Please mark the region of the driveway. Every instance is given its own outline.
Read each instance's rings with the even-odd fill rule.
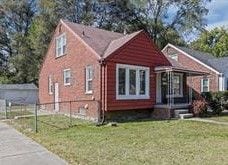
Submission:
[[[63,165],[67,164],[66,162],[54,154],[50,152],[45,148],[40,145],[29,138],[25,136],[11,127],[4,123],[0,122],[0,165],[32,165]]]

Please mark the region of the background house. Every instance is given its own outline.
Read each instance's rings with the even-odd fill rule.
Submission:
[[[185,47],[175,46],[171,44],[168,44],[162,51],[167,57],[171,58],[187,68],[191,69],[195,69],[201,71],[209,73],[210,74],[202,76],[194,77],[191,81],[194,83],[191,83],[191,87],[198,93],[211,91],[213,91],[211,92],[228,90],[228,59],[227,57],[221,58],[217,58],[211,55],[211,54],[193,50]],[[188,84],[190,85],[190,80],[188,80]]]
[[[38,100],[38,88],[33,84],[0,84],[0,99],[3,100],[7,100],[5,101],[10,102],[13,104],[35,104]]]

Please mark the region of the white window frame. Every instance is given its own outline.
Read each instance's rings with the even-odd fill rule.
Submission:
[[[49,95],[52,95],[53,93],[53,87],[52,76],[50,74],[48,77],[48,91]]]
[[[93,79],[93,73],[94,75],[93,71],[93,67],[90,65],[88,66],[86,66],[86,75],[85,76],[86,80],[86,84],[85,88],[86,90],[86,94],[92,94],[93,92],[93,90],[91,90],[93,89],[89,90],[89,82],[91,81],[92,83]],[[89,71],[91,71],[91,73],[92,77],[89,77]]]
[[[146,99],[150,99],[150,68],[148,67],[132,65],[121,64],[117,64],[116,67],[116,99],[119,100],[123,100]],[[125,95],[119,95],[119,90],[118,92],[119,86],[119,69],[121,68],[126,69],[125,86],[126,92],[125,90]],[[136,70],[136,95],[130,95],[129,92],[129,82],[130,84],[129,70],[132,70]],[[144,70],[146,75],[145,77],[146,81],[145,91],[145,95],[140,95],[140,77],[139,72],[140,70]]]
[[[166,97],[173,97],[178,98],[179,97],[183,97],[183,73],[174,73],[173,76],[177,75],[180,76],[180,94],[171,94],[172,95],[167,94]],[[173,93],[174,90],[172,86],[172,93]],[[172,81],[172,85],[173,87],[173,83]]]
[[[72,77],[71,73],[71,69],[64,69],[63,72],[63,76],[64,86],[68,86],[71,85],[71,75]],[[66,77],[66,72],[70,72],[70,77],[69,75],[70,82],[67,83],[66,81],[67,80],[65,79],[69,77]]]
[[[178,61],[178,54],[170,54],[169,57],[174,60],[177,61]]]
[[[64,33],[62,34],[57,37],[56,38],[56,58],[63,56],[66,54],[66,49],[67,43],[66,34]],[[62,53],[58,54],[58,51],[59,47],[61,50],[61,52]],[[63,48],[65,45],[65,52],[63,52]],[[58,47],[58,42],[60,42],[60,46]]]
[[[208,78],[202,78],[201,81],[201,92],[209,92],[210,90],[210,79]],[[203,91],[204,86],[203,85],[203,81],[206,80],[208,81],[207,88],[208,86],[208,91]]]

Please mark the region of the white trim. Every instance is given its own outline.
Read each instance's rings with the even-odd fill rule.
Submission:
[[[86,66],[86,73],[85,77],[86,81],[85,80],[86,85],[85,83],[86,87],[85,85],[86,89],[86,94],[92,94],[93,92],[92,88],[91,90],[88,90],[89,86],[88,84],[91,80],[92,83],[93,79],[93,67],[91,65],[87,65],[89,66]],[[89,76],[89,69],[91,72],[92,76],[90,79]]]
[[[205,77],[201,79],[201,92],[209,92],[210,90],[210,79],[209,78],[205,78]],[[206,80],[208,81],[207,85],[208,91],[203,91],[204,86],[203,85],[203,81]]]
[[[165,52],[165,48],[166,50],[168,46],[169,48],[169,46],[177,50],[186,56],[192,59],[198,63],[211,70],[217,74],[222,74],[220,72],[211,67],[204,63],[192,56],[178,48],[173,45],[169,43],[169,44],[166,45],[162,50],[163,54]]]
[[[67,40],[66,33],[62,33],[62,34],[56,37],[55,40],[55,49],[56,47],[55,51],[56,49],[55,56],[57,58],[58,58],[62,56],[66,55],[67,47],[66,49],[67,45]],[[60,47],[61,50],[60,54],[58,54],[58,50]],[[60,46],[59,48],[58,45],[59,39],[61,42],[60,41]],[[63,52],[63,46],[65,46],[65,52]],[[62,40],[63,36],[65,39],[66,40]]]
[[[219,78],[219,91],[224,91],[226,88],[225,81],[225,77],[223,76],[219,76],[218,80]]]
[[[48,78],[48,91],[49,95],[53,95],[53,88],[52,75],[49,75]]]
[[[150,99],[150,68],[148,67],[132,65],[120,64],[116,64],[116,99],[119,100],[123,100],[140,99]],[[129,69],[136,70],[136,95],[130,95],[129,92]],[[119,86],[119,68],[123,68],[126,69],[125,84],[125,95],[119,95],[119,90],[118,92]],[[139,92],[140,84],[140,77],[139,72],[140,70],[144,70],[146,75],[145,76],[146,85],[145,88],[145,95],[140,95],[140,90]]]
[[[87,44],[82,38],[69,27],[62,19],[60,21],[73,35],[78,39],[89,49],[91,50],[89,51],[91,51],[96,55],[98,59],[101,59],[100,55],[97,53],[96,52],[96,51]]]
[[[66,76],[65,78],[66,74],[65,74],[68,70],[70,73],[70,77],[69,77],[71,81],[71,69],[64,69],[63,72],[63,76],[64,86],[68,86],[72,84],[70,83],[72,82],[66,83],[65,79],[66,81]]]

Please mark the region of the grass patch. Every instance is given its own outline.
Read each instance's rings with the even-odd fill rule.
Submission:
[[[69,118],[62,116],[46,116],[44,117],[39,117],[39,120],[44,122],[39,122],[39,131],[37,134],[32,132],[26,131],[23,127],[19,126],[20,120],[15,120],[12,125],[50,150],[66,160],[71,164],[114,164],[112,165],[119,164],[170,164],[227,164],[228,160],[228,127],[223,125],[217,125],[199,122],[175,120],[167,121],[153,121],[121,123],[116,127],[110,127],[106,126],[98,127],[91,123],[74,119],[72,122],[72,127],[65,127],[69,125]],[[34,120],[33,118],[23,120],[24,125],[28,124]],[[59,127],[53,127],[53,125],[57,126]]]
[[[210,120],[222,122],[227,122],[228,124],[228,115],[220,115],[222,116],[217,116],[209,117],[208,119]]]

